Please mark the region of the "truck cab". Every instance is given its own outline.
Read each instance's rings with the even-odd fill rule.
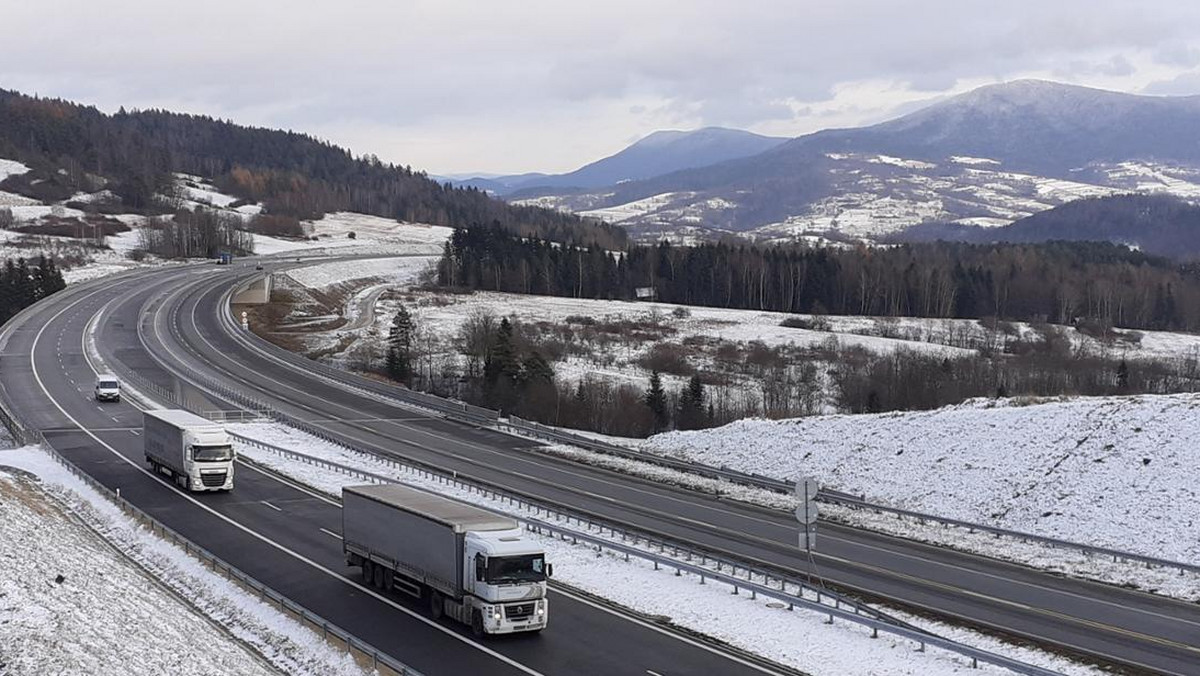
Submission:
[[[548,622],[547,579],[551,571],[541,545],[524,537],[520,527],[505,531],[473,531],[466,534],[464,550],[465,562],[463,588],[469,590],[477,602],[483,633],[498,634],[540,630]],[[476,618],[463,618],[469,623],[478,622]]]
[[[121,392],[120,380],[115,375],[109,374],[101,374],[97,376],[94,391],[94,396],[97,401],[111,401],[115,402],[120,400]]]

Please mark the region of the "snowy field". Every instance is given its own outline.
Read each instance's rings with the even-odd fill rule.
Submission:
[[[382,259],[371,264],[341,263],[311,266],[288,274],[312,289],[329,286],[340,280],[387,277],[385,281],[372,280],[377,284],[389,283],[406,292],[406,300],[385,299],[374,302],[375,326],[360,328],[352,342],[343,341],[349,334],[342,330],[307,337],[310,348],[338,344],[343,356],[366,342],[376,349],[401,301],[413,315],[420,331],[428,333],[433,351],[448,358],[458,358],[453,338],[471,318],[483,314],[513,318],[527,325],[572,326],[579,334],[584,328],[579,318],[602,325],[633,321],[655,326],[664,333],[663,341],[687,345],[693,367],[718,372],[724,368],[713,357],[721,344],[748,346],[755,342],[770,348],[859,348],[875,354],[888,354],[900,349],[954,357],[974,354],[982,344],[998,348],[1008,339],[1040,340],[1040,334],[1026,323],[1012,322],[1010,337],[986,328],[976,320],[847,316],[821,316],[638,302],[580,299],[491,292],[452,294],[406,289],[432,259]],[[644,387],[650,373],[638,363],[653,344],[636,342],[598,347],[592,357],[569,354],[552,364],[559,379],[571,383],[590,376]],[[1065,326],[1067,338],[1084,351],[1109,357],[1136,359],[1200,359],[1200,335],[1164,332],[1137,332],[1141,341],[1123,340],[1105,343]],[[348,303],[344,311],[349,319],[362,314],[358,295]],[[781,326],[786,319],[824,325],[820,330]]]
[[[368,279],[382,283],[405,284],[413,282],[421,272],[427,269],[439,259],[435,256],[411,256],[334,262],[297,268],[284,273],[294,281],[308,288],[320,289],[361,279]]]
[[[0,558],[6,562],[0,573],[0,672],[12,676],[126,674],[137,676],[235,674],[251,676],[282,673],[364,676],[365,672],[314,633],[205,568],[181,550],[149,534],[117,508],[37,448],[0,451]],[[153,625],[154,632],[135,629]]]
[[[690,576],[678,576],[637,560],[629,562],[613,554],[597,554],[593,549],[543,537],[547,558],[555,564],[555,578],[564,584],[607,598],[642,613],[667,617],[676,625],[713,637],[816,676],[963,674],[968,673],[1009,673],[996,668],[971,669],[969,663],[934,649],[918,653],[912,644],[883,634],[871,640],[870,631],[849,623],[826,624],[823,615],[772,607],[767,599],[752,600],[744,594],[735,596],[724,586],[711,580],[703,586]],[[381,475],[521,518],[534,516],[511,505],[452,488],[385,465],[367,455],[355,453],[275,423],[230,425],[231,430],[250,438]],[[363,483],[361,479],[279,456],[248,445],[240,445],[239,453],[331,495],[338,495],[343,486]],[[960,628],[925,622],[929,629],[947,637],[1072,675],[1100,673],[1094,669],[1027,648],[1017,647]]]
[[[865,496],[868,500],[927,513],[1200,565],[1200,540],[1184,535],[1200,528],[1200,491],[1194,477],[1200,458],[1200,395],[1088,398],[1024,406],[974,402],[927,412],[824,416],[780,421],[742,420],[710,431],[661,433],[640,444],[644,450],[785,479],[809,473],[831,488]]]

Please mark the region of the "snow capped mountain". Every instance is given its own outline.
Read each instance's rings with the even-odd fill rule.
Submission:
[[[541,194],[540,204],[612,219],[640,238],[731,231],[757,239],[787,239],[810,234],[857,239],[877,239],[921,222],[940,221],[996,227],[1076,199],[1132,192],[1162,192],[1192,199],[1200,197],[1200,97],[1163,97],[1141,96],[1036,80],[1023,80],[979,88],[893,120],[864,128],[829,130],[800,137],[751,156],[593,190]],[[670,135],[645,141],[669,142]]]

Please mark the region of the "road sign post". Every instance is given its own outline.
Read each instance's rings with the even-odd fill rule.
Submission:
[[[809,552],[816,547],[817,522],[819,514],[819,509],[815,501],[820,487],[813,477],[803,477],[796,481],[795,492],[800,501],[794,513],[800,526],[799,539],[799,547]]]

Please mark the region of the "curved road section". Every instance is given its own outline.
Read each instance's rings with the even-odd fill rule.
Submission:
[[[99,405],[91,396],[95,373],[83,345],[92,326],[105,361],[115,359],[165,387],[184,387],[159,366],[137,336],[138,321],[143,317],[184,319],[176,301],[187,298],[194,289],[228,285],[234,272],[207,266],[139,272],[67,289],[34,307],[0,333],[0,395],[22,420],[41,431],[53,447],[85,471],[176,531],[300,604],[425,674],[647,674],[780,674],[788,672],[669,631],[596,602],[559,590],[552,592],[554,620],[542,634],[478,641],[457,625],[433,621],[416,606],[368,587],[345,566],[337,534],[342,526],[337,502],[244,464],[239,468],[237,487],[231,494],[187,494],[144,470],[140,410],[127,401]],[[202,360],[198,353],[184,347],[178,359]]]
[[[182,361],[285,412],[308,421],[349,444],[384,455],[407,458],[458,472],[550,503],[568,506],[610,521],[797,574],[808,572],[811,564],[796,549],[796,526],[791,516],[537,453],[537,442],[430,416],[352,387],[360,378],[347,372],[335,383],[297,366],[294,355],[280,356],[272,346],[234,327],[223,312],[231,281],[212,279],[184,286],[143,319],[153,349],[165,362]],[[1026,567],[833,524],[824,524],[821,547],[814,560],[823,578],[867,596],[1032,641],[1101,662],[1152,673],[1200,675],[1200,606],[1167,598],[1049,574]]]

